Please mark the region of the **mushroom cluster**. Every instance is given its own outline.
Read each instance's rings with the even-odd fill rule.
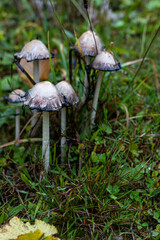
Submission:
[[[66,109],[71,106],[73,106],[78,103],[79,99],[70,83],[66,81],[62,81],[55,85],[49,81],[43,81],[39,82],[39,80],[46,80],[47,77],[50,69],[49,58],[49,54],[48,50],[44,44],[39,40],[32,40],[25,45],[20,52],[14,54],[15,62],[18,68],[18,74],[23,78],[25,74],[27,81],[29,80],[31,82],[28,84],[31,88],[27,91],[20,94],[17,90],[12,93],[12,102],[15,101],[23,101],[23,107],[29,106],[32,111],[39,111],[43,112],[42,143],[42,156],[44,168],[45,172],[48,173],[49,169],[50,138],[49,121],[49,111],[59,111],[61,108],[61,161],[63,162],[65,157],[66,149]],[[41,179],[44,172],[42,170],[41,175]],[[51,59],[55,55],[51,54]],[[34,121],[35,124],[36,118],[35,116]],[[18,100],[18,94],[20,95]],[[16,132],[16,138],[18,136]],[[11,99],[11,96],[8,98]],[[31,125],[33,126],[33,122]]]
[[[75,52],[79,54],[81,58],[84,58],[86,67],[84,82],[84,86],[82,100],[81,98],[82,106],[83,106],[86,100],[86,98],[88,94],[89,82],[88,77],[89,79],[89,73],[88,73],[91,69],[98,70],[99,72],[97,81],[93,98],[92,109],[90,123],[90,129],[92,129],[95,123],[95,120],[97,108],[99,94],[102,78],[102,72],[107,71],[116,71],[121,69],[121,65],[114,57],[114,56],[113,52],[105,50],[105,49],[102,45],[101,41],[95,32],[91,31],[86,31],[88,32],[83,33],[72,48]],[[93,56],[94,60],[92,61]]]
[[[96,55],[102,51],[102,44],[100,39],[96,33],[89,30],[90,31],[85,32],[80,36],[78,40],[72,48],[79,56],[84,57],[85,62],[86,66],[90,65],[91,61],[91,58],[96,56]],[[82,99],[81,98],[82,106],[85,102],[87,97],[89,84],[88,79],[88,74],[87,70],[85,70],[84,85]]]
[[[29,106],[30,109],[33,110],[35,109],[43,112],[43,125],[42,134],[43,138],[42,143],[42,157],[44,165],[45,172],[48,173],[49,169],[49,153],[50,145],[49,122],[49,112],[52,111],[59,111],[61,108],[61,136],[62,134],[61,143],[61,158],[63,162],[65,156],[66,142],[66,136],[65,138],[66,130],[66,107],[72,106],[78,103],[79,100],[74,90],[71,85],[67,82],[63,81],[59,82],[55,87],[51,82],[47,81],[41,81],[43,82],[36,83],[30,90],[26,91],[26,93],[24,96],[24,106]]]
[[[54,58],[55,56],[49,52],[46,46],[39,40],[32,40],[25,45],[20,52],[14,54],[15,62],[20,70],[18,70],[21,77],[24,73],[30,82],[29,86],[32,87],[24,94],[19,98],[23,103],[24,107],[27,106],[33,111],[39,111],[43,112],[43,121],[42,134],[43,138],[42,147],[42,156],[45,172],[48,173],[49,169],[50,136],[49,123],[49,111],[57,111],[61,110],[61,163],[63,163],[66,155],[67,143],[66,136],[67,108],[75,105],[79,102],[79,98],[73,88],[70,81],[60,81],[55,85],[49,81],[46,81],[50,70],[49,57]],[[83,60],[85,67],[85,73],[81,103],[83,107],[89,94],[90,85],[90,71],[99,71],[93,98],[90,125],[90,130],[94,126],[101,83],[103,72],[109,71],[116,71],[122,68],[120,64],[114,57],[114,54],[110,51],[105,50],[100,39],[96,33],[91,28],[91,30],[84,32],[76,42],[74,46],[71,48],[79,58]],[[36,123],[37,120],[35,116],[32,126]],[[42,65],[42,61],[46,61],[46,63]],[[17,98],[18,93],[16,93]]]

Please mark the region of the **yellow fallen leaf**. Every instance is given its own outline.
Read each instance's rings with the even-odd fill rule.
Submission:
[[[57,230],[54,225],[50,225],[40,220],[36,219],[34,225],[31,225],[29,222],[25,223],[22,221],[17,217],[13,217],[9,222],[1,227],[0,228],[0,240],[2,239],[5,240],[12,240],[17,239],[18,236],[21,235],[28,233],[35,232],[36,230],[40,230],[40,231],[44,237],[50,236],[55,234],[59,232]],[[54,238],[56,239],[58,240],[58,238]]]

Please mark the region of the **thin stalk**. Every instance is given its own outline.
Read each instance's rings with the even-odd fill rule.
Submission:
[[[44,167],[46,173],[48,173],[49,169],[49,156],[50,142],[49,127],[49,112],[43,111],[43,126],[42,135],[43,139],[42,146],[42,155]]]
[[[88,10],[88,1],[86,0],[83,1],[84,5],[84,6],[86,10],[87,16],[89,23],[91,32],[92,32],[95,44],[96,53],[98,54],[98,51],[95,37],[93,30],[93,29],[91,21]]]
[[[34,60],[33,63],[33,74],[35,83],[38,83],[39,81],[39,60]]]
[[[132,82],[134,83],[135,80],[143,64],[143,62],[144,62],[147,55],[149,51],[149,50],[151,47],[158,34],[160,30],[160,25],[157,30],[156,31],[156,32],[151,40],[151,41],[143,56],[143,58],[134,76]]]
[[[88,81],[88,77],[87,72],[85,69],[85,73],[84,84],[83,89],[82,102],[82,106],[85,102],[87,97],[89,84]],[[85,61],[88,66],[90,63],[90,57],[89,56],[85,56]]]
[[[66,133],[66,107],[65,107],[61,109],[61,163],[65,162],[64,161],[64,160],[66,153],[66,135],[65,137]]]
[[[72,46],[72,44],[70,40],[67,35],[63,26],[63,23],[62,25],[58,16],[53,3],[55,2],[53,0],[49,0],[53,11],[57,21],[60,27],[60,28],[65,36],[69,44]]]
[[[39,60],[34,60],[33,63],[33,72],[34,82],[37,83],[39,82]],[[37,116],[33,118],[31,122],[31,126],[34,127],[37,121],[38,116],[37,118]],[[32,110],[33,114],[33,115],[37,115],[37,110]]]
[[[35,85],[35,83],[31,76],[27,73],[23,67],[22,67],[17,59],[16,59],[12,62],[15,63],[20,70],[24,73],[33,85]],[[11,66],[12,66],[12,65],[11,64]]]
[[[16,111],[15,126],[15,139],[18,139],[20,132],[20,110],[19,106],[16,107]],[[16,143],[15,146],[19,146],[19,143]]]
[[[92,129],[95,123],[95,120],[97,108],[99,95],[101,85],[102,79],[102,73],[104,72],[100,71],[99,72],[99,73],[97,81],[95,90],[94,95],[92,106],[91,121],[90,125],[90,129]]]

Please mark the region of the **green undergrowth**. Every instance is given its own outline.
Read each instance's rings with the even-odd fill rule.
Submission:
[[[116,72],[105,74],[103,79],[94,129],[89,132],[89,126],[93,95],[98,73],[91,71],[91,79],[90,92],[85,105],[81,108],[68,108],[67,137],[67,153],[65,161],[62,165],[60,159],[60,113],[50,113],[50,133],[51,137],[50,160],[50,171],[43,181],[39,181],[42,168],[41,129],[42,114],[39,114],[39,125],[33,138],[30,124],[25,125],[33,113],[27,108],[21,111],[21,126],[23,130],[21,138],[29,142],[21,143],[18,148],[13,144],[0,147],[0,225],[9,221],[13,216],[17,216],[25,222],[34,222],[35,218],[40,219],[57,227],[61,239],[113,240],[134,239],[138,240],[147,239],[159,239],[160,231],[160,146],[159,75],[160,71],[159,60],[159,34],[150,47],[148,54],[135,79],[135,75],[140,63],[138,59],[142,58],[158,27],[159,13],[160,4],[157,0],[141,2],[137,0],[133,2],[128,0],[119,1],[115,4],[110,1],[110,6],[114,14],[122,16],[116,20],[111,19],[106,22],[103,6],[103,1],[93,1],[94,12],[92,21],[94,29],[102,39],[107,48],[110,49],[109,42],[114,41],[113,52],[122,65],[122,69]],[[27,85],[22,82],[17,73],[16,67],[13,63],[11,72],[11,64],[13,60],[13,53],[20,50],[24,44],[34,38],[38,38],[53,50],[57,51],[57,58],[48,79],[55,84],[64,78],[69,80],[69,47],[75,43],[74,29],[78,37],[88,29],[88,24],[80,12],[77,8],[77,2],[81,7],[82,1],[54,1],[56,10],[70,43],[63,33],[53,13],[44,8],[43,14],[29,1],[15,1],[17,5],[11,7],[7,0],[3,0],[0,4],[0,38],[1,42],[0,55],[1,59],[0,68],[0,146],[6,144],[14,140],[15,112],[15,106],[7,102],[6,97],[12,89],[17,88],[30,89]],[[76,61],[76,57],[73,53],[73,86],[81,99],[83,89],[84,69],[83,62]]]

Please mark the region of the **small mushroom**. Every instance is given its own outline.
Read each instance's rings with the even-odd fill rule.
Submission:
[[[39,82],[39,77],[40,73],[39,68],[39,60],[42,60],[49,59],[49,53],[47,47],[39,40],[33,40],[29,42],[28,42],[22,49],[21,51],[14,54],[14,57],[20,61],[21,59],[25,59],[28,62],[32,62],[33,60],[33,74],[34,82],[37,83]],[[37,120],[36,116],[31,123],[32,127],[33,126],[36,124]],[[51,54],[51,57],[54,57],[54,54]],[[36,114],[36,111],[33,112]]]
[[[26,93],[22,90],[20,89],[16,89],[14,90],[10,93],[8,97],[8,101],[12,103],[21,103],[23,102],[22,98],[25,94]],[[15,126],[15,139],[17,140],[19,136],[20,132],[20,107],[18,106],[16,106],[16,111]],[[14,144],[17,146],[19,146],[19,143]]]
[[[30,90],[26,92],[25,96],[24,106],[28,105],[31,110],[36,109],[42,111],[43,111],[43,128],[42,133],[43,131],[42,155],[44,166],[45,172],[48,173],[49,167],[49,148],[50,144],[49,129],[49,112],[52,111],[59,111],[62,107],[62,105],[64,101],[61,95],[59,94],[57,89],[51,82],[47,81],[42,81],[33,86]]]
[[[77,52],[81,57],[82,53],[85,59],[86,64],[89,65],[91,61],[91,57],[95,57],[96,55],[102,51],[102,44],[100,40],[100,39],[96,33],[89,30],[89,31],[83,33],[75,44],[73,48],[73,50]],[[88,84],[89,86],[87,72],[86,70],[85,73],[84,86],[82,100],[82,104],[84,104],[86,97],[88,93]]]
[[[69,82],[65,81],[62,81],[57,84],[56,83],[56,88],[63,98],[64,102],[63,107],[61,110],[61,144],[61,162],[63,163],[65,157],[66,149],[66,107],[72,106],[76,105],[79,101],[79,99],[76,94],[73,88]]]
[[[91,130],[95,123],[95,119],[97,108],[99,93],[101,85],[102,79],[102,72],[107,71],[116,71],[121,69],[121,65],[117,60],[116,61],[112,52],[104,51],[102,51],[97,55],[92,64],[92,68],[99,71],[98,77],[94,94],[92,106],[91,121],[90,126]]]

